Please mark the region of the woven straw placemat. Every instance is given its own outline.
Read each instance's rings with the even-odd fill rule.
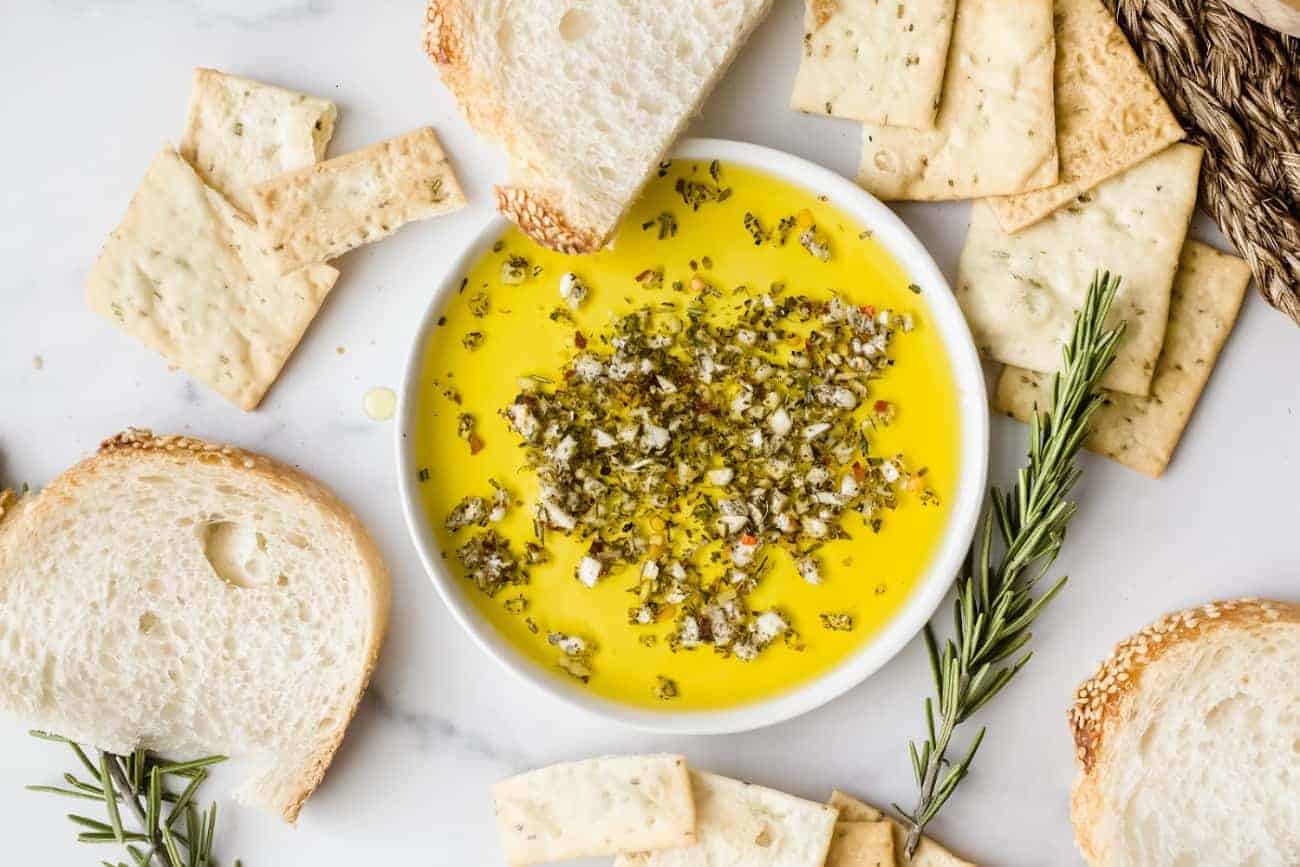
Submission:
[[[1190,141],[1205,148],[1200,204],[1250,264],[1265,299],[1300,324],[1300,41],[1254,22],[1218,0],[1105,0],[1183,125]]]

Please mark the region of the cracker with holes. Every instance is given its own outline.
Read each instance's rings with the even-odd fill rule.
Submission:
[[[410,222],[445,214],[463,207],[467,201],[433,129],[421,128],[413,132],[257,185],[252,192],[257,221],[271,248],[279,255],[288,270],[331,259],[360,246],[384,238]]]
[[[1102,387],[1139,395],[1147,395],[1163,343],[1175,270],[1195,205],[1201,150],[1190,145],[1176,144],[1095,188],[1079,200],[1014,235],[1005,233],[987,202],[973,205],[969,232],[959,263],[956,294],[979,350],[990,359],[1041,372],[1057,371],[1078,310],[1095,271],[1108,271],[1123,278],[1108,321],[1128,323],[1113,366],[1102,381]]]
[[[559,860],[685,846],[695,842],[696,813],[685,759],[680,754],[614,756],[554,765],[508,779],[494,786],[493,794],[497,827],[508,864],[525,865]]]
[[[1098,184],[1182,139],[1185,134],[1102,0],[1056,0],[1055,118],[1059,166],[1059,182],[1050,187],[990,201],[1002,227],[1010,233],[1029,226]]]
[[[1149,398],[1111,392],[1093,419],[1085,446],[1151,477],[1159,477],[1168,466],[1235,321],[1251,277],[1249,265],[1243,260],[1196,241],[1188,241],[1183,250],[1173,291],[1163,351],[1158,362]],[[994,399],[994,408],[1026,422],[1035,408],[1045,408],[1051,401],[1051,376],[1008,366],[1001,375]]]
[[[879,124],[928,130],[935,124],[957,0],[911,0],[905,3],[884,3],[877,0],[809,0],[806,4],[802,57],[791,97],[791,108],[814,114],[821,114]]]
[[[696,814],[696,842],[688,847],[622,855],[615,860],[615,867],[789,867],[823,867],[830,847],[837,814],[834,809],[773,790],[711,774],[692,771],[691,778]]]
[[[253,214],[250,187],[284,173],[304,168],[322,160],[335,126],[337,111],[333,102],[212,69],[198,68],[195,72],[185,129],[177,149],[204,181],[246,213]]]
[[[865,124],[858,182],[870,192],[884,200],[954,200],[1024,192],[1054,185],[1058,178],[1053,89],[1054,45],[1051,0],[963,0],[957,8],[940,102],[933,130],[916,130]]]
[[[287,268],[282,255],[264,250],[256,225],[202,180],[178,153],[167,147],[154,158],[123,219],[104,246],[87,279],[88,306],[244,410],[256,408],[310,324],[338,276],[334,269],[322,264],[300,269]]]

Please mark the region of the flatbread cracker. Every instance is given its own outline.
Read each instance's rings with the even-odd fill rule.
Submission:
[[[696,844],[687,847],[653,852],[619,855],[614,867],[823,867],[829,849],[837,815],[834,809],[773,790],[710,774],[692,771],[691,775],[696,811]]]
[[[887,822],[892,832],[894,853],[898,864],[908,867],[977,867],[971,862],[965,861],[950,852],[930,838],[922,837],[915,853],[910,861],[905,861],[902,854],[905,850],[907,833],[902,824],[887,816],[876,808],[836,789],[832,794],[828,804],[838,810],[842,822]]]
[[[863,822],[842,822],[836,824],[829,853],[824,867],[894,867],[895,855],[893,835],[889,823],[883,821]]]
[[[575,858],[611,855],[627,851],[654,850],[694,843],[696,819],[686,759],[679,755],[634,755],[608,757],[555,765],[507,779],[493,788],[497,826],[508,864],[523,865]]]
[[[1146,398],[1111,392],[1092,421],[1092,430],[1084,446],[1156,479],[1167,467],[1236,320],[1252,273],[1246,261],[1190,239],[1183,249],[1174,286],[1165,341],[1152,384],[1151,395]],[[1050,403],[1052,376],[1007,366],[1000,377],[994,400],[994,408],[1027,423],[1036,405],[1044,408]]]
[[[1091,188],[1185,137],[1182,129],[1111,14],[1100,0],[1056,0],[1055,118],[1057,147],[1060,159],[1058,184],[1044,189],[990,200],[1002,227],[1011,233],[1027,227]]]
[[[884,200],[955,200],[1015,193],[1051,186],[1058,181],[1053,89],[1054,43],[1051,0],[959,0],[935,128],[929,132],[866,124],[858,180],[869,192]]]
[[[959,263],[956,293],[978,348],[987,358],[1045,373],[1056,370],[1094,272],[1101,269],[1123,278],[1108,322],[1127,321],[1127,329],[1110,372],[1102,381],[1103,387],[1134,394],[1147,394],[1163,342],[1170,295],[1179,256],[1196,201],[1201,149],[1178,143],[1093,189],[1072,205],[1015,234],[1004,233],[988,203],[976,202],[972,209],[970,230]]]
[[[938,107],[957,0],[910,0],[906,3],[888,3],[877,0],[806,0],[802,61],[795,79],[791,102],[792,109],[878,124],[921,129],[933,128]]]
[[[272,248],[283,255],[288,269],[331,259],[357,247],[387,237],[406,223],[447,213],[464,206],[466,199],[432,128],[424,128],[308,168],[280,176],[255,187],[252,192],[257,221]]]
[[[108,239],[87,279],[88,306],[245,410],[255,409],[305,332],[339,274],[329,266],[314,266],[282,276],[280,257],[263,249],[255,225],[217,192],[204,184],[188,163],[168,147],[154,158],[122,221]]]
[[[830,806],[838,810],[840,821],[845,822],[873,822],[885,820],[886,816],[882,811],[839,790],[834,790],[828,802]]]
[[[179,143],[179,152],[195,169],[202,179],[249,215],[253,214],[250,187],[285,173],[303,168],[322,160],[336,123],[337,110],[333,102],[211,69],[196,68],[184,134]]]

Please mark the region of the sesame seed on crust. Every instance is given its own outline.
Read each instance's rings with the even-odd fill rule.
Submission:
[[[603,245],[604,237],[590,228],[580,229],[570,223],[559,208],[544,197],[526,187],[508,186],[499,186],[495,189],[498,211],[519,226],[522,231],[538,243],[550,249],[567,254],[589,253],[598,251]]]
[[[1085,774],[1091,772],[1100,753],[1107,722],[1125,696],[1138,688],[1143,668],[1153,662],[1178,643],[1198,639],[1210,631],[1223,628],[1249,628],[1253,625],[1279,621],[1300,622],[1300,604],[1250,598],[1209,603],[1169,614],[1118,644],[1110,656],[1092,677],[1077,688],[1073,705],[1067,714],[1075,745],[1076,758]]]
[[[252,469],[256,464],[257,456],[228,445],[175,434],[155,435],[147,428],[129,428],[124,431],[104,440],[97,451],[102,455],[128,450],[202,453],[205,458],[210,455],[214,458],[241,458],[245,468]]]

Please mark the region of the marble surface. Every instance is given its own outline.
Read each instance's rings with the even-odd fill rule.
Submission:
[[[820,799],[835,785],[885,803],[912,797],[904,742],[922,728],[921,690],[929,687],[923,648],[917,640],[866,684],[818,711],[768,730],[724,738],[668,738],[637,733],[583,715],[506,679],[454,624],[422,572],[399,515],[390,424],[370,422],[361,411],[362,394],[373,385],[395,386],[419,314],[452,256],[488,216],[490,185],[505,173],[501,152],[480,143],[465,125],[420,49],[420,0],[6,0],[0,35],[0,79],[6,82],[0,154],[0,479],[38,485],[130,423],[237,442],[296,464],[326,481],[368,521],[395,575],[392,626],[374,683],[333,767],[294,830],[267,816],[226,804],[219,841],[222,857],[243,856],[246,864],[501,864],[491,824],[487,785],[512,771],[605,751],[681,750],[700,766]],[[406,229],[387,242],[346,256],[334,294],[260,411],[243,415],[92,315],[82,302],[81,280],[106,233],[115,225],[155,148],[179,135],[194,64],[214,66],[330,97],[341,105],[336,154],[426,123],[436,126],[475,204],[458,215]],[[1089,456],[1079,493],[1083,506],[1058,567],[1072,582],[1040,621],[1033,664],[978,720],[990,729],[972,775],[932,829],[953,848],[982,863],[1012,865],[1078,864],[1068,822],[1067,793],[1074,771],[1063,713],[1074,687],[1117,640],[1170,608],[1235,594],[1300,595],[1300,559],[1295,542],[1300,331],[1252,294],[1176,461],[1160,483]],[[860,134],[850,123],[794,115],[785,108],[799,48],[801,4],[781,0],[693,125],[692,133],[741,139],[789,150],[851,176]],[[62,804],[22,791],[22,783],[53,781],[67,766],[65,754],[26,737],[20,721],[0,721],[0,798],[8,863],[90,864],[102,853],[74,845]],[[966,222],[966,205],[900,207],[951,279]],[[1023,448],[1023,428],[999,418],[993,427],[994,479],[1007,480]],[[222,794],[236,769],[219,776],[211,794]],[[1221,244],[1216,231],[1200,220],[1196,233]]]

